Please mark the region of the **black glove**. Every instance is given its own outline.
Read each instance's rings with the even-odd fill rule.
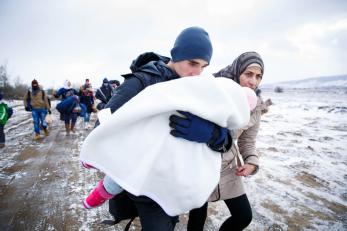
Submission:
[[[33,106],[29,105],[25,107],[25,111],[32,111],[32,107]]]
[[[51,110],[49,109],[48,108],[48,113],[51,114]]]

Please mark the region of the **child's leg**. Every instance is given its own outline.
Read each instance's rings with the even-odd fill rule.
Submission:
[[[63,115],[65,126],[67,136],[68,135],[70,134],[70,123],[71,117],[70,119],[71,115],[69,113],[65,112]]]
[[[101,180],[98,184],[96,188],[94,188],[90,195],[83,201],[84,207],[88,209],[96,207],[102,205],[105,201],[110,199],[115,196],[114,195],[114,194],[109,193],[105,188],[104,185],[104,180]],[[109,184],[113,184],[110,182],[106,183]],[[111,186],[114,187],[116,186]]]
[[[78,116],[77,113],[71,113],[71,131],[74,132],[75,132],[75,129],[74,129],[77,119]]]
[[[116,195],[122,192],[123,190],[124,189],[120,187],[122,186],[120,186],[108,176],[106,175],[103,182],[104,187],[108,193],[115,195]]]

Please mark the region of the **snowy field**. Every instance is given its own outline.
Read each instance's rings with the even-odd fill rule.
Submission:
[[[257,146],[260,156],[260,170],[257,175],[245,178],[245,184],[253,211],[253,220],[247,230],[347,230],[347,93],[343,91],[329,92],[307,90],[305,91],[287,91],[283,93],[263,92],[263,99],[271,98],[274,104],[270,108],[269,112],[263,116]],[[10,102],[14,107],[15,115],[5,127],[7,138],[6,147],[1,150],[0,171],[0,230],[123,230],[124,223],[111,227],[102,226],[100,222],[104,219],[110,219],[107,205],[86,212],[81,206],[81,201],[103,175],[94,170],[87,170],[80,166],[78,158],[81,145],[89,130],[83,129],[80,118],[77,125],[78,131],[69,137],[65,136],[63,126],[57,118],[52,125],[50,135],[38,143],[32,140],[32,124],[30,114],[24,111],[21,102]],[[229,214],[222,202],[210,203],[209,214],[205,227],[206,231],[216,231]],[[176,226],[176,230],[186,230],[187,213],[180,217],[180,223]],[[140,223],[136,220],[130,230],[140,230]],[[59,114],[54,110],[56,119]]]
[[[347,94],[343,91],[330,92],[310,91],[292,91],[281,93],[263,92],[263,99],[271,98],[274,103],[269,112],[263,117],[257,145],[261,158],[261,169],[257,175],[246,179],[245,184],[248,189],[248,193],[254,212],[254,220],[249,230],[266,230],[271,223],[273,227],[280,227],[284,230],[347,230],[347,104]]]

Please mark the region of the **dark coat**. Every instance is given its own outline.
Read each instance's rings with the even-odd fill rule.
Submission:
[[[122,75],[125,79],[123,83],[118,87],[114,90],[114,94],[107,104],[106,104],[105,108],[110,108],[112,113],[114,112],[133,97],[148,86],[158,83],[167,81],[179,78],[179,76],[175,73],[166,65],[171,59],[151,52],[141,54],[141,55],[133,61],[130,68],[133,72],[128,74]]]
[[[78,95],[78,91],[72,88],[66,89],[68,88],[60,88],[54,95],[55,98],[57,98],[61,97],[62,99],[62,101],[69,97],[70,96],[74,95]]]
[[[102,86],[98,89],[97,90],[95,96],[98,99],[103,103],[105,104],[111,99],[112,95],[112,88],[110,84],[106,84],[108,85],[106,87],[103,83]]]

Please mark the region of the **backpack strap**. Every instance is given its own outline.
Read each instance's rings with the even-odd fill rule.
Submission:
[[[102,224],[112,226],[119,223],[121,220],[118,221],[114,220],[104,220],[100,223]],[[124,231],[128,231],[129,230],[132,223],[136,217],[132,217],[127,224],[124,229]]]
[[[98,90],[101,94],[105,100],[106,104],[107,102],[106,103],[107,99],[101,88],[98,89]]]
[[[124,229],[124,231],[128,231],[131,225],[131,224],[135,218],[135,217],[131,218],[130,220],[127,224]]]

